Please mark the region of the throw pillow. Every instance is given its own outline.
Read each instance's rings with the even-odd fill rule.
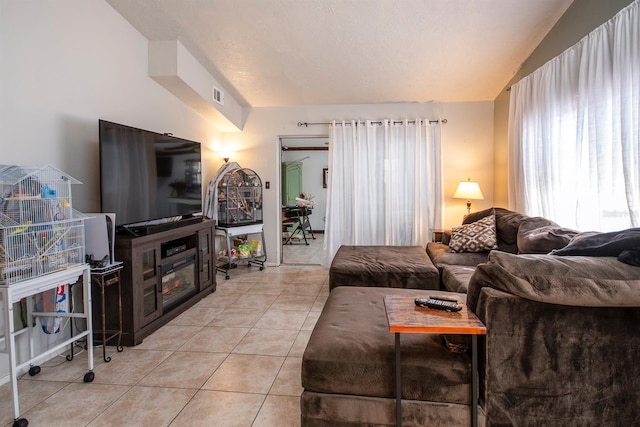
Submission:
[[[449,252],[478,252],[490,250],[497,248],[497,242],[495,222],[495,215],[490,215],[470,224],[465,224],[459,227],[452,228],[452,233],[449,245]]]
[[[504,208],[496,207],[491,208],[469,214],[464,217],[462,224],[470,224],[490,215],[495,214],[496,233],[498,249],[504,251],[515,253],[518,251],[517,242],[517,232],[521,221],[527,218],[527,216]]]

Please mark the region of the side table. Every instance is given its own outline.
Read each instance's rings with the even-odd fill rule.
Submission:
[[[444,229],[435,229],[435,228],[431,230],[432,232],[432,242],[437,242],[441,243],[443,239],[443,234],[444,234],[446,230]]]
[[[103,360],[110,363],[111,357],[106,357],[106,346],[109,341],[117,338],[116,348],[118,352],[123,352],[123,346],[121,345],[122,329],[122,309],[121,286],[121,279],[120,274],[123,267],[123,262],[117,262],[102,268],[91,268],[91,277],[92,283],[96,285],[100,291],[101,307],[100,305],[101,327],[101,331],[94,331],[101,333],[102,340]],[[114,286],[117,292],[118,314],[118,325],[117,329],[106,330],[106,312],[105,289]]]
[[[428,308],[419,307],[415,306],[415,298],[395,295],[384,295],[384,301],[390,332],[395,333],[396,402],[396,425],[400,427],[402,423],[401,410],[401,374],[400,351],[400,333],[409,333],[452,334],[467,334],[472,336],[472,367],[471,390],[471,419],[473,427],[477,427],[478,423],[477,405],[479,392],[478,387],[477,335],[486,335],[486,327],[474,313],[469,311],[466,304],[462,303],[462,310],[458,312],[452,312]]]

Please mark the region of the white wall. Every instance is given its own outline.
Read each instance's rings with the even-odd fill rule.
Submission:
[[[265,234],[268,263],[273,265],[279,258],[281,247],[278,237],[280,228],[280,136],[328,135],[328,126],[297,127],[297,122],[327,122],[333,120],[369,119],[436,118],[446,118],[448,123],[442,125],[443,165],[445,203],[444,210],[444,227],[459,225],[466,210],[466,201],[451,198],[459,181],[465,180],[469,177],[478,181],[485,196],[485,200],[473,202],[472,211],[493,206],[493,101],[482,102],[433,104],[429,103],[414,103],[351,105],[255,108],[250,111],[242,133],[224,135],[222,144],[225,148],[234,150],[233,160],[257,172],[263,181],[270,181],[271,188],[263,191]],[[217,166],[222,165],[222,160],[218,157]]]
[[[177,136],[213,145],[222,134],[147,75],[147,40],[103,0],[25,1],[0,0],[0,164],[38,165],[51,164],[84,183],[73,188],[73,206],[80,211],[93,212],[100,209],[99,185],[98,118],[159,132],[171,132]],[[204,182],[208,182],[214,171],[210,167],[213,151],[204,150]],[[0,381],[8,369],[0,358]],[[52,337],[41,336],[42,346]]]

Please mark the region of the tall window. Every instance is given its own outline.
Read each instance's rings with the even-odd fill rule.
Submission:
[[[511,88],[509,131],[510,152],[509,183],[511,207],[523,213],[548,217],[563,226],[586,230],[612,231],[640,225],[640,25],[639,2],[635,1],[575,45],[516,84]]]

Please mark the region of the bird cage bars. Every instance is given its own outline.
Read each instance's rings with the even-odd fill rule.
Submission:
[[[84,263],[84,220],[86,216],[72,208],[71,184],[79,184],[80,182],[51,166],[36,167],[0,165],[0,284],[12,284],[71,267]]]
[[[253,170],[246,168],[237,168],[229,171],[224,175],[218,184],[218,220],[217,225],[227,227],[244,225],[263,222],[262,212],[263,208],[262,203],[262,183],[260,178]]]

